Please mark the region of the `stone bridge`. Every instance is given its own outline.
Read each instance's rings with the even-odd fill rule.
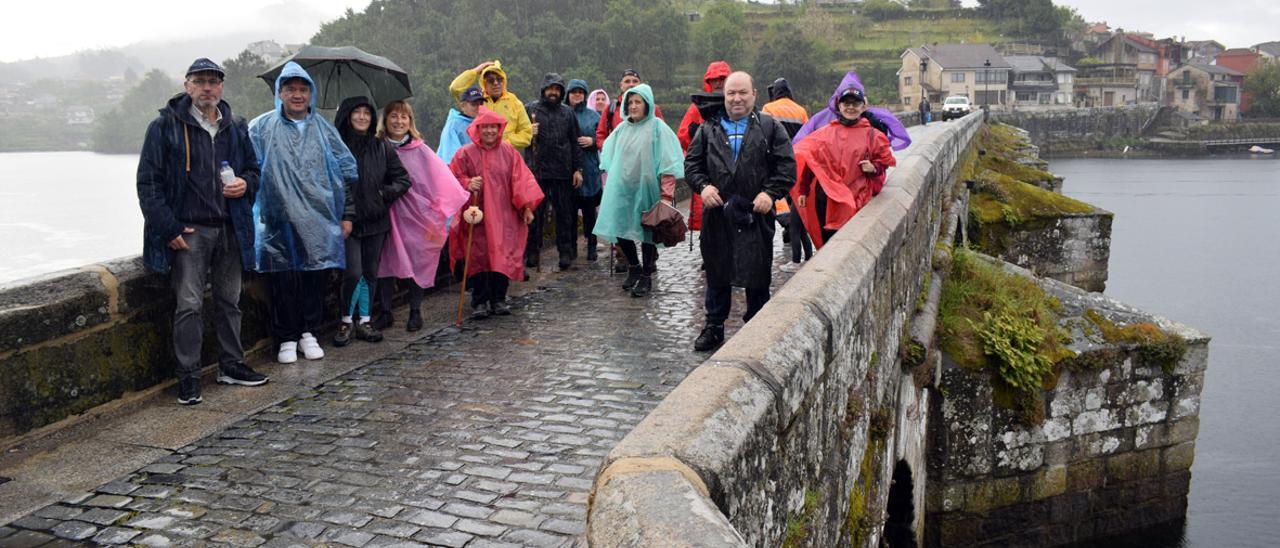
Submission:
[[[448,326],[413,334],[392,327],[384,344],[328,348],[325,360],[283,366],[261,362],[272,383],[256,389],[207,386],[204,405],[186,409],[172,404],[165,345],[169,304],[162,285],[128,259],[0,289],[0,396],[4,397],[0,462],[0,546],[96,544],[276,546],[817,546],[934,543],[963,538],[943,531],[926,537],[925,512],[957,510],[946,494],[930,485],[938,459],[926,450],[953,434],[927,424],[938,397],[924,386],[942,379],[939,353],[909,359],[907,339],[930,342],[940,280],[934,273],[935,242],[955,231],[963,207],[950,207],[957,168],[982,122],[976,114],[954,122],[910,129],[916,144],[902,153],[884,191],[795,275],[776,269],[774,299],[747,325],[730,320],[730,340],[711,357],[690,350],[703,318],[698,252],[685,245],[663,251],[651,298],[628,298],[603,261],[513,284],[515,316],[450,325],[457,294],[445,288],[427,299],[427,325]],[[246,292],[246,339],[262,337],[261,285],[251,281]],[[1094,421],[1086,425],[1098,436],[1108,433]],[[947,524],[974,523],[947,513]],[[1175,438],[1161,425],[1160,444]],[[787,263],[778,244],[775,265]]]

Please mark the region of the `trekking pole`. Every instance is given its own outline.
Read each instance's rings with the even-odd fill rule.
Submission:
[[[463,221],[468,224],[468,233],[464,256],[464,267],[457,312],[456,325],[460,327],[462,323],[462,315],[469,270],[469,261],[475,224],[478,224],[483,218],[483,213],[476,205],[476,200],[477,196],[473,191],[472,196],[472,204],[463,214]]]

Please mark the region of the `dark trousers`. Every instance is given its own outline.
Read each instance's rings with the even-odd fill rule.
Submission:
[[[797,263],[811,258],[813,253],[813,245],[810,237],[805,228],[802,220],[790,197],[786,197],[787,203],[791,208],[791,212],[777,217],[779,223],[784,227],[785,240],[790,244],[792,262]]]
[[[830,200],[819,184],[816,189],[814,200],[815,209],[824,245],[831,240],[837,231],[826,229],[827,208]]]
[[[644,275],[652,275],[656,270],[656,263],[658,255],[656,245],[648,243],[641,243],[640,250],[638,254],[636,244],[633,240],[618,239],[617,244],[625,257],[629,266],[633,267],[642,265],[641,261],[643,256]]]
[[[370,295],[377,295],[377,273],[379,266],[381,253],[387,232],[359,237],[352,236],[345,239],[346,262],[347,267],[343,274],[339,304],[341,309],[341,315],[346,316],[349,309],[353,294],[360,279],[364,277],[369,287]]]
[[[468,284],[472,292],[472,307],[476,308],[491,303],[500,303],[505,301],[509,285],[509,279],[503,274],[495,272],[482,272],[468,277]]]
[[[219,363],[225,365],[242,362],[244,358],[240,336],[242,314],[238,305],[241,289],[242,264],[237,239],[230,224],[215,227],[191,224],[194,233],[182,235],[189,249],[175,252],[170,280],[176,301],[173,325],[173,342],[176,361],[175,374],[178,379],[195,378],[199,373],[203,340],[202,312],[206,282],[212,285],[211,297],[215,308],[214,324],[219,346]]]
[[[707,326],[722,326],[729,316],[732,302],[732,288],[728,286],[720,287],[707,286],[705,295],[706,321]],[[747,310],[743,317],[744,322],[749,321],[767,302],[770,297],[770,290],[766,288],[746,288]]]
[[[379,278],[377,297],[381,311],[390,312],[393,307],[393,300],[397,278]],[[420,309],[425,297],[425,289],[419,287],[413,279],[404,279],[408,286],[408,303],[411,311]]]
[[[573,197],[573,205],[575,212],[581,212],[583,223],[583,228],[588,247],[595,247],[597,239],[593,232],[598,216],[598,208],[601,202],[602,196],[602,191],[592,196],[582,196],[575,193]]]
[[[537,264],[540,255],[545,227],[548,215],[554,215],[555,231],[555,243],[561,262],[571,260],[576,236],[576,211],[573,205],[572,199],[575,192],[570,179],[543,179],[538,181],[545,197],[536,210],[534,220],[529,230],[525,254],[526,260]]]
[[[317,333],[323,320],[323,305],[327,287],[328,272],[324,270],[315,271],[289,271],[270,273],[268,277],[271,291],[271,332],[278,343],[298,341],[303,333]]]

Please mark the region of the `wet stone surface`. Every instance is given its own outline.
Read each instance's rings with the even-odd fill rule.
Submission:
[[[607,253],[595,264],[578,261],[576,271],[534,277],[539,288],[512,301],[514,316],[474,321],[428,333],[388,357],[371,362],[300,397],[284,401],[95,490],[91,497],[47,507],[0,529],[0,545],[34,545],[68,541],[169,546],[572,546],[585,529],[588,490],[605,454],[698,364],[710,355],[692,352],[692,343],[702,325],[703,284],[698,253],[686,244],[662,251],[652,296],[634,299],[621,290],[622,275],[608,276]],[[736,331],[745,305],[739,290],[728,329]],[[775,243],[775,265],[784,264],[781,240]],[[775,290],[790,276],[775,268]]]

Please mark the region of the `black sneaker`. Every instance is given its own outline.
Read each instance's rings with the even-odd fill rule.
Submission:
[[[423,322],[420,310],[411,310],[406,324],[406,331],[413,332],[420,330],[423,326]]]
[[[379,313],[372,321],[372,327],[377,330],[386,330],[394,325],[394,318],[392,314],[384,311]]]
[[[244,363],[236,363],[228,365],[221,365],[217,379],[217,383],[222,384],[246,386],[258,386],[268,382],[268,377],[264,375],[257,373]]]
[[[355,337],[370,343],[379,342],[383,340],[383,336],[380,331],[375,328],[368,322],[362,322],[355,327]]]
[[[491,314],[499,316],[510,316],[512,313],[508,305],[505,301],[500,302],[491,302],[489,305],[489,310]]]
[[[571,261],[561,260],[558,264],[558,271],[562,272],[567,271],[571,269]]]
[[[474,320],[480,320],[487,319],[491,315],[490,306],[487,304],[481,304],[474,306],[470,317]]]
[[[351,323],[341,322],[339,328],[332,341],[334,346],[341,347],[346,346],[350,342],[353,330],[353,326]]]
[[[178,385],[178,395],[177,402],[181,405],[194,405],[202,403],[201,386],[199,378],[190,378],[188,379],[180,379]]]
[[[722,344],[724,340],[724,330],[723,326],[706,326],[694,342],[694,350],[700,352],[712,350],[716,348]]]
[[[637,298],[646,296],[651,292],[652,286],[652,277],[649,275],[642,275],[637,282],[631,289],[630,296]]]
[[[587,248],[586,255],[586,260],[589,262],[595,262],[598,260],[598,256],[596,248],[594,243],[589,243]]]

